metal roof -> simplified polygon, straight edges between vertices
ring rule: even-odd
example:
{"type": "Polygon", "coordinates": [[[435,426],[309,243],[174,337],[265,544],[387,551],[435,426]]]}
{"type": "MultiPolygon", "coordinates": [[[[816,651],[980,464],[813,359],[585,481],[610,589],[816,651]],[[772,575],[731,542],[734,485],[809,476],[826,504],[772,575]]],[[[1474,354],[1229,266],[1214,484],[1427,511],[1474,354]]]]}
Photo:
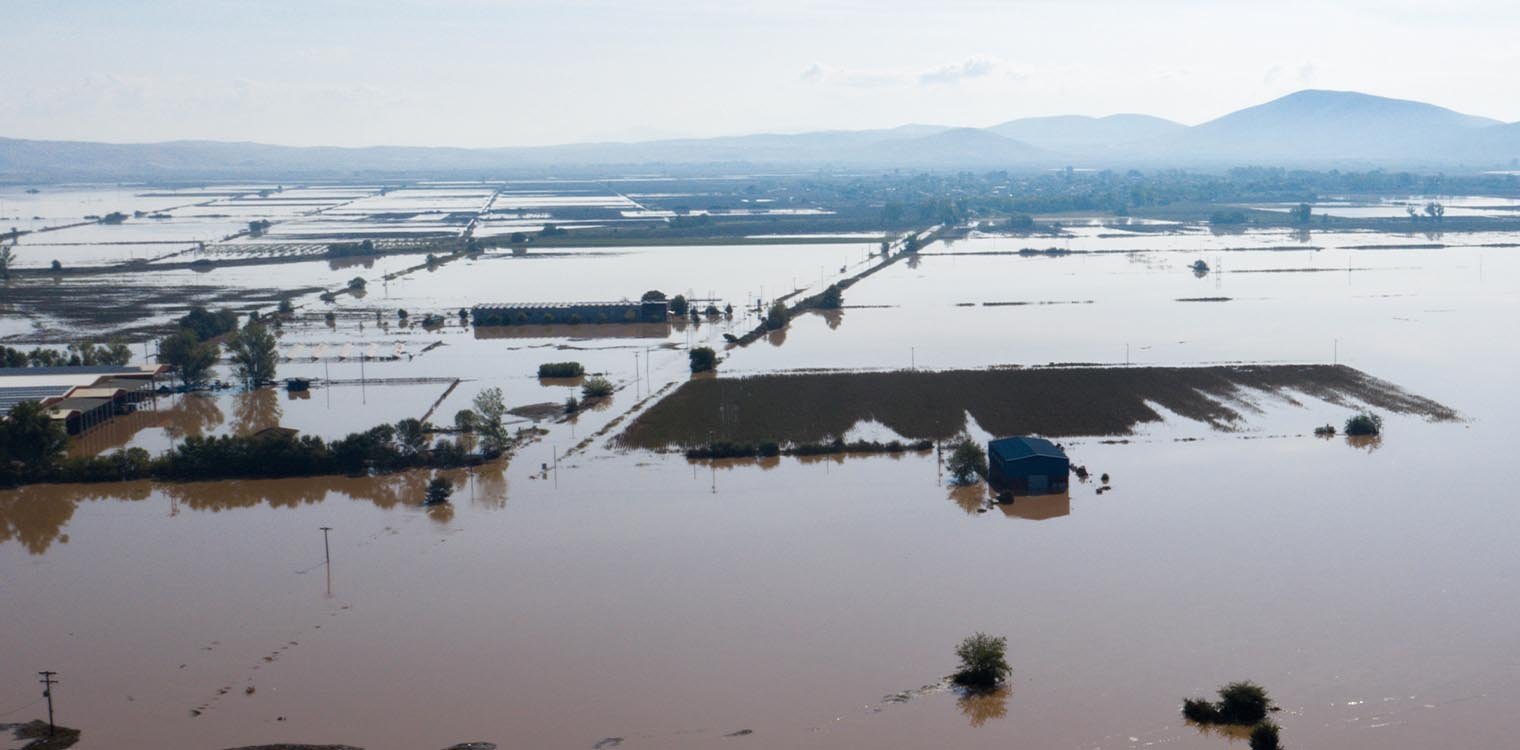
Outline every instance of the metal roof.
{"type": "Polygon", "coordinates": [[[35,385],[37,386],[0,387],[0,413],[6,413],[17,404],[28,401],[41,401],[51,398],[62,398],[74,387],[69,385],[35,385]]]}
{"type": "Polygon", "coordinates": [[[97,365],[95,366],[68,366],[0,368],[0,378],[23,376],[77,375],[143,375],[152,374],[159,366],[145,365],[97,365]]]}
{"type": "Polygon", "coordinates": [[[1025,436],[1017,436],[993,440],[989,444],[989,452],[1003,461],[1012,461],[1037,456],[1064,459],[1068,458],[1063,450],[1048,440],[1042,438],[1025,436]]]}
{"type": "MultiPolygon", "coordinates": [[[[625,307],[638,306],[646,303],[634,301],[590,301],[586,302],[553,302],[531,303],[495,303],[474,305],[473,309],[480,310],[517,310],[560,309],[598,307],[625,307]]],[[[657,304],[668,304],[664,301],[653,301],[657,304]]]]}

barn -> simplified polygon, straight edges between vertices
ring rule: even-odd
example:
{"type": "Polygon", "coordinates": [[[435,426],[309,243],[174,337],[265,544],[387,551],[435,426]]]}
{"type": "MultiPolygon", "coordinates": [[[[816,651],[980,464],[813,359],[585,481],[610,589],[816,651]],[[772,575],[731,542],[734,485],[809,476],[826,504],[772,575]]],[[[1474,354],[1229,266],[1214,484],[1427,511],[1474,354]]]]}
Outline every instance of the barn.
{"type": "Polygon", "coordinates": [[[1070,465],[1069,459],[1060,447],[1040,437],[1014,436],[989,441],[988,448],[989,481],[994,487],[1022,494],[1060,493],[1067,490],[1070,465]]]}

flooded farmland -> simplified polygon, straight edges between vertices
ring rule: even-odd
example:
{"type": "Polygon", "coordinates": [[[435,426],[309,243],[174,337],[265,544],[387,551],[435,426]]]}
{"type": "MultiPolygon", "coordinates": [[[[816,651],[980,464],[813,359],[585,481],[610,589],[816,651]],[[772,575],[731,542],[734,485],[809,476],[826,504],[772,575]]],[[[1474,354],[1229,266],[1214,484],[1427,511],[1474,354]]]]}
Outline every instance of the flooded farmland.
{"type": "MultiPolygon", "coordinates": [[[[1232,740],[1182,722],[1180,700],[1244,677],[1269,686],[1289,745],[1368,749],[1506,745],[1505,708],[1520,699],[1520,558],[1508,466],[1520,292],[1520,233],[1487,230],[1430,237],[1368,231],[1130,232],[1070,221],[1060,237],[985,235],[936,242],[846,286],[842,310],[804,312],[745,347],[727,342],[760,324],[756,303],[816,293],[875,265],[876,236],[807,243],[780,231],[770,244],[641,244],[487,249],[425,262],[425,248],[354,262],[320,258],[133,273],[143,312],[89,324],[98,336],[179,317],[192,279],[210,301],[266,310],[288,297],[295,309],[278,331],[279,375],[316,381],[303,396],[272,389],[163,395],[71,445],[82,456],[136,446],[157,454],[189,436],[245,434],[280,425],[326,439],[411,417],[448,425],[482,388],[501,387],[510,407],[563,403],[584,381],[538,379],[539,363],[573,360],[614,382],[613,396],[572,416],[538,415],[544,434],[505,460],[445,472],[459,487],[446,507],[421,505],[429,473],[187,483],[40,484],[0,492],[0,628],[20,669],[57,669],[60,721],[84,730],[81,748],[231,747],[280,741],[421,749],[474,740],[543,748],[864,747],[1230,748],[1232,740]],[[981,487],[953,488],[937,451],[695,461],[662,449],[725,436],[740,440],[997,435],[1024,417],[1101,480],[1074,481],[1066,493],[999,504],[981,487]],[[732,315],[652,324],[471,326],[457,312],[483,302],[635,299],[651,288],[734,309],[732,315]],[[1007,636],[1013,675],[1003,691],[969,696],[946,685],[958,640],[976,630],[1007,636]],[[1379,439],[1311,434],[1370,406],[1386,420],[1379,439]],[[686,352],[704,344],[720,352],[717,378],[692,380],[686,352]],[[677,427],[641,438],[670,409],[677,427]],[[366,288],[323,299],[359,276],[366,288]],[[331,566],[324,565],[322,527],[330,527],[331,566]],[[1087,372],[1080,389],[1054,378],[1087,372]]],[[[409,190],[288,186],[278,192],[80,200],[155,212],[194,202],[257,203],[292,196],[263,238],[235,238],[239,247],[465,232],[453,213],[494,221],[594,220],[579,212],[661,210],[639,194],[443,184],[409,190]]],[[[0,335],[41,343],[81,319],[43,310],[0,335]]],[[[0,711],[36,712],[32,683],[0,680],[0,711]]],[[[60,277],[71,289],[114,282],[106,276],[60,277]]],[[[203,216],[209,236],[235,230],[203,216]]]]}

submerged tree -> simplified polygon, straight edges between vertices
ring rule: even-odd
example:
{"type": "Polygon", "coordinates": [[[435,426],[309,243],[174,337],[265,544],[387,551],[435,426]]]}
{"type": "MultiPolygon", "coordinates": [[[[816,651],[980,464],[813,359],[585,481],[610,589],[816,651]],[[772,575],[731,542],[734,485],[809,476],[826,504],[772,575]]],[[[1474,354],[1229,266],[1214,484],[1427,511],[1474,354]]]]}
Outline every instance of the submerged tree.
{"type": "Polygon", "coordinates": [[[1005,657],[1007,639],[978,632],[963,640],[956,648],[956,653],[960,660],[960,666],[951,677],[956,684],[969,688],[983,690],[994,688],[1011,674],[1012,670],[1005,657]]]}
{"type": "Polygon", "coordinates": [[[6,245],[0,242],[0,279],[8,280],[10,277],[10,268],[14,261],[14,252],[11,245],[6,245]]]}
{"type": "Polygon", "coordinates": [[[768,310],[765,320],[765,326],[767,330],[776,330],[786,327],[790,317],[790,312],[784,303],[778,300],[768,310]]]}
{"type": "Polygon", "coordinates": [[[201,341],[191,329],[182,329],[161,340],[158,346],[158,360],[162,363],[171,366],[176,372],[181,383],[186,386],[198,385],[206,381],[219,355],[218,347],[213,343],[201,341]]]}
{"type": "Polygon", "coordinates": [[[985,475],[987,471],[987,459],[985,451],[976,441],[966,438],[957,443],[947,463],[947,467],[951,474],[953,481],[958,484],[970,484],[978,478],[985,475]]]}
{"type": "Polygon", "coordinates": [[[448,502],[454,490],[452,482],[446,478],[439,476],[433,478],[427,485],[424,504],[429,506],[440,505],[448,502]]]}
{"type": "Polygon", "coordinates": [[[276,376],[277,360],[276,340],[273,334],[261,323],[251,322],[232,336],[228,342],[229,357],[234,366],[235,375],[244,383],[245,387],[255,387],[273,380],[276,376]]]}
{"type": "Polygon", "coordinates": [[[692,374],[714,370],[717,363],[717,354],[711,347],[696,347],[689,351],[690,369],[692,374]]]}
{"type": "Polygon", "coordinates": [[[474,397],[473,405],[476,416],[474,428],[482,437],[484,451],[488,453],[498,453],[506,448],[508,440],[504,420],[507,410],[501,388],[492,387],[483,390],[474,397]]]}
{"type": "Polygon", "coordinates": [[[839,309],[842,305],[842,291],[838,284],[830,284],[822,294],[818,303],[818,308],[829,309],[839,309]]]}

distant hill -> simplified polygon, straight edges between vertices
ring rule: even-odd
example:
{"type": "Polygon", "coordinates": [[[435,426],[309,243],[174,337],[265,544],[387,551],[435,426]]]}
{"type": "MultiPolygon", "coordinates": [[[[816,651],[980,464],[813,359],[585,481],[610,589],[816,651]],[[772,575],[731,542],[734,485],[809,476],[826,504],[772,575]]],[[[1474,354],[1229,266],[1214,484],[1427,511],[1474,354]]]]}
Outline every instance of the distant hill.
{"type": "Polygon", "coordinates": [[[1306,90],[1235,112],[1189,129],[1167,141],[1164,153],[1189,154],[1197,158],[1225,158],[1305,162],[1325,160],[1438,160],[1443,152],[1466,151],[1462,144],[1478,131],[1500,124],[1497,120],[1467,115],[1426,103],[1373,96],[1354,92],[1306,90]]]}
{"type": "Polygon", "coordinates": [[[1035,117],[1012,120],[987,128],[990,132],[1020,141],[1047,151],[1088,153],[1094,151],[1110,151],[1128,145],[1176,135],[1187,130],[1187,126],[1162,118],[1138,114],[1116,114],[1104,117],[1068,116],[1035,117]]]}
{"type": "Polygon", "coordinates": [[[1308,89],[1192,127],[1141,114],[1023,118],[986,128],[958,128],[916,123],[886,129],[672,139],[631,143],[608,142],[513,148],[333,147],[301,148],[242,142],[186,141],[138,144],[0,139],[0,178],[12,180],[114,180],[442,175],[504,176],[516,172],[601,175],[618,171],[695,172],[737,168],[844,169],[905,167],[929,169],[1039,169],[1070,165],[1122,168],[1132,166],[1222,167],[1247,164],[1320,167],[1511,168],[1520,163],[1520,125],[1464,114],[1430,104],[1350,92],[1308,89]]]}

